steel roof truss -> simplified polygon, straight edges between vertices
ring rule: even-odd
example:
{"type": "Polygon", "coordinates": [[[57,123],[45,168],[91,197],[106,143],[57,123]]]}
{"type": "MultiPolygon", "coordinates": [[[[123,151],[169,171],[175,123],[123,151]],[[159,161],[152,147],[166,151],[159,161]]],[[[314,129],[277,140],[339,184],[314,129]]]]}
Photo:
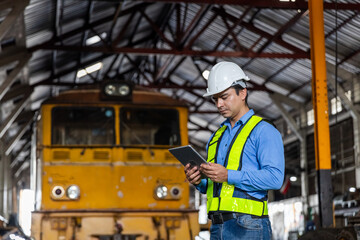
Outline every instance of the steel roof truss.
{"type": "Polygon", "coordinates": [[[9,8],[11,7],[12,9],[5,19],[1,22],[0,27],[0,41],[3,39],[10,29],[12,29],[14,24],[21,14],[23,14],[25,7],[29,4],[29,0],[19,0],[15,1],[10,1],[13,3],[9,4],[8,1],[3,4],[5,5],[0,5],[0,7],[9,8]]]}
{"type": "Polygon", "coordinates": [[[20,59],[17,65],[10,73],[1,85],[0,88],[0,102],[5,95],[7,91],[8,91],[18,75],[23,69],[29,60],[30,59],[30,55],[26,55],[24,58],[20,59]]]}
{"type": "MultiPolygon", "coordinates": [[[[308,9],[308,2],[304,0],[289,1],[269,0],[193,0],[189,1],[181,0],[143,0],[143,2],[158,2],[177,3],[181,3],[183,2],[197,4],[214,4],[223,5],[227,4],[232,5],[249,6],[259,8],[285,9],[292,9],[297,10],[299,9],[304,10],[308,9]]],[[[342,3],[324,2],[324,10],[330,9],[347,10],[360,10],[360,4],[356,3],[342,3]]]]}
{"type": "Polygon", "coordinates": [[[0,138],[2,138],[10,127],[14,122],[16,118],[17,118],[27,105],[28,104],[28,100],[31,94],[31,91],[27,91],[23,93],[24,95],[21,101],[17,103],[16,107],[13,109],[11,113],[3,123],[1,124],[0,129],[0,138]]]}
{"type": "Polygon", "coordinates": [[[20,161],[19,159],[22,152],[24,152],[29,151],[29,150],[31,143],[29,140],[28,142],[24,143],[19,151],[15,153],[10,164],[10,168],[14,168],[20,161]]]}
{"type": "Polygon", "coordinates": [[[18,132],[10,141],[8,145],[6,145],[5,150],[5,154],[8,156],[16,145],[20,140],[22,137],[26,132],[31,124],[33,120],[34,113],[32,111],[32,114],[21,120],[25,121],[24,125],[23,123],[22,125],[18,132]]]}

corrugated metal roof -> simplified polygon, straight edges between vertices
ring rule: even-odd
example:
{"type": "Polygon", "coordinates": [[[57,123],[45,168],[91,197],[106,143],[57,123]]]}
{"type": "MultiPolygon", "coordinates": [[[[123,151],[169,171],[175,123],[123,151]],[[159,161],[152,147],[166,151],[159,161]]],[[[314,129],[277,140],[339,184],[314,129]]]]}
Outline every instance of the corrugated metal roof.
{"type": "MultiPolygon", "coordinates": [[[[178,36],[176,31],[178,24],[184,32],[198,16],[200,20],[189,34],[188,40],[196,36],[202,28],[207,27],[194,42],[189,50],[220,51],[235,51],[239,42],[241,50],[251,50],[255,53],[259,51],[266,53],[286,53],[293,54],[296,48],[300,52],[309,52],[310,47],[309,34],[309,16],[304,10],[292,9],[262,8],[237,5],[203,5],[186,2],[177,4],[155,3],[143,3],[139,1],[116,2],[112,1],[52,1],[32,0],[25,12],[26,35],[28,48],[53,40],[55,45],[81,46],[86,38],[106,32],[108,36],[103,40],[109,44],[125,29],[123,36],[116,47],[147,48],[172,49],[167,41],[175,43],[178,36]],[[74,30],[79,31],[68,37],[61,40],[56,38],[74,30]],[[290,20],[303,13],[299,19],[285,29],[290,20]],[[133,18],[128,23],[131,13],[123,14],[133,8],[133,18]],[[105,20],[92,28],[88,26],[103,20],[105,20]],[[240,24],[233,26],[235,21],[241,17],[240,24]],[[141,14],[139,9],[143,9],[148,19],[141,14]],[[113,21],[116,12],[121,15],[113,21]],[[153,27],[153,23],[159,27],[156,31],[153,27]],[[214,21],[207,25],[215,15],[214,21]],[[233,35],[228,34],[231,27],[233,35]],[[165,36],[158,35],[161,30],[165,36]],[[276,37],[278,31],[282,32],[276,37]]],[[[233,61],[239,64],[257,85],[264,86],[270,91],[277,92],[305,104],[309,103],[311,96],[311,63],[309,59],[228,57],[203,56],[187,57],[182,61],[183,56],[159,55],[150,57],[131,54],[107,55],[101,52],[90,52],[62,51],[41,49],[34,52],[29,65],[32,82],[37,82],[42,79],[46,79],[53,74],[69,71],[56,81],[79,83],[92,81],[90,77],[76,79],[76,71],[95,59],[104,63],[104,68],[99,75],[100,80],[111,64],[113,65],[108,74],[113,77],[124,71],[134,69],[126,73],[126,77],[140,84],[149,85],[151,67],[146,65],[156,63],[158,69],[165,65],[165,70],[160,76],[160,83],[174,69],[170,76],[172,82],[180,86],[194,86],[204,88],[195,90],[161,89],[164,93],[185,99],[199,111],[214,111],[214,114],[192,113],[195,122],[208,122],[212,127],[222,121],[215,113],[216,109],[211,102],[204,101],[202,97],[206,84],[201,74],[202,70],[209,69],[213,63],[223,60],[233,61]],[[138,73],[139,69],[145,73],[138,73]]],[[[359,32],[360,18],[356,10],[324,10],[327,61],[334,64],[336,45],[338,53],[338,62],[359,51],[360,36],[359,32]],[[336,39],[336,25],[341,26],[338,30],[336,39]]],[[[250,91],[249,104],[262,115],[273,120],[281,117],[280,111],[272,104],[268,93],[264,91],[250,91]]],[[[355,54],[339,66],[353,74],[359,74],[360,54],[355,54]]],[[[206,136],[197,132],[194,137],[201,142],[206,142],[206,136]]],[[[339,3],[360,3],[356,1],[339,1],[339,3]]],[[[104,43],[100,42],[94,45],[102,47],[104,43]]],[[[293,110],[287,106],[288,110],[293,110]]]]}

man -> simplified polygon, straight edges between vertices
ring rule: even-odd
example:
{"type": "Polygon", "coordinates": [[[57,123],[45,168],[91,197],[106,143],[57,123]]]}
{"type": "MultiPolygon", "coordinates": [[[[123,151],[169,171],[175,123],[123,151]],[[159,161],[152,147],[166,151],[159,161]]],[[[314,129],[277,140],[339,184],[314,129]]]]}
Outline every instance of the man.
{"type": "Polygon", "coordinates": [[[211,69],[209,76],[207,92],[204,97],[211,96],[219,112],[226,120],[221,124],[219,129],[212,135],[207,145],[207,164],[202,164],[199,169],[189,164],[185,166],[185,173],[189,182],[195,185],[200,192],[207,194],[207,209],[209,218],[212,222],[210,232],[212,240],[255,239],[271,239],[271,228],[267,208],[267,191],[273,189],[279,189],[282,185],[284,178],[284,153],[282,139],[278,130],[270,123],[255,115],[253,110],[249,109],[247,102],[248,93],[245,82],[250,80],[236,63],[228,62],[220,62],[211,69]],[[205,174],[207,178],[201,180],[201,173],[205,174]]]}

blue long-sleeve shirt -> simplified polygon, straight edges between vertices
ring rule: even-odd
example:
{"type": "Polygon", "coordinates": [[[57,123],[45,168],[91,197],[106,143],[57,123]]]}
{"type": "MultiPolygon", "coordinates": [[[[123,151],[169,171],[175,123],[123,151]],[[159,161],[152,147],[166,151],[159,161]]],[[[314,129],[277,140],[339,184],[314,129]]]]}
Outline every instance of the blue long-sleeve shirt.
{"type": "MultiPolygon", "coordinates": [[[[250,195],[256,198],[261,199],[267,195],[267,190],[276,189],[280,189],[284,179],[284,171],[285,165],[283,144],[281,135],[275,127],[266,121],[261,121],[253,130],[249,137],[249,138],[244,147],[242,159],[242,167],[240,171],[234,170],[228,170],[228,182],[245,191],[250,195]]],[[[217,163],[223,165],[232,140],[234,137],[238,129],[243,126],[252,115],[254,115],[254,111],[251,109],[232,127],[228,119],[223,122],[220,126],[226,125],[227,127],[219,144],[217,156],[217,163]]],[[[206,193],[206,183],[207,179],[202,179],[200,184],[195,187],[202,193],[206,193]]]]}

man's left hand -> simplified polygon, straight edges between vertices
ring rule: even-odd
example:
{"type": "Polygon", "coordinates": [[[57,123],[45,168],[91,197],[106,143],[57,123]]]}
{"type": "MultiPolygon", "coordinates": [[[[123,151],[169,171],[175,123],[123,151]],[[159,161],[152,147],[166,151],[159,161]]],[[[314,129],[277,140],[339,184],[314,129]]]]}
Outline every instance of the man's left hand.
{"type": "Polygon", "coordinates": [[[228,173],[227,169],[223,166],[219,164],[209,162],[208,164],[201,164],[200,169],[201,172],[203,173],[214,182],[220,183],[225,182],[227,182],[228,173]]]}

